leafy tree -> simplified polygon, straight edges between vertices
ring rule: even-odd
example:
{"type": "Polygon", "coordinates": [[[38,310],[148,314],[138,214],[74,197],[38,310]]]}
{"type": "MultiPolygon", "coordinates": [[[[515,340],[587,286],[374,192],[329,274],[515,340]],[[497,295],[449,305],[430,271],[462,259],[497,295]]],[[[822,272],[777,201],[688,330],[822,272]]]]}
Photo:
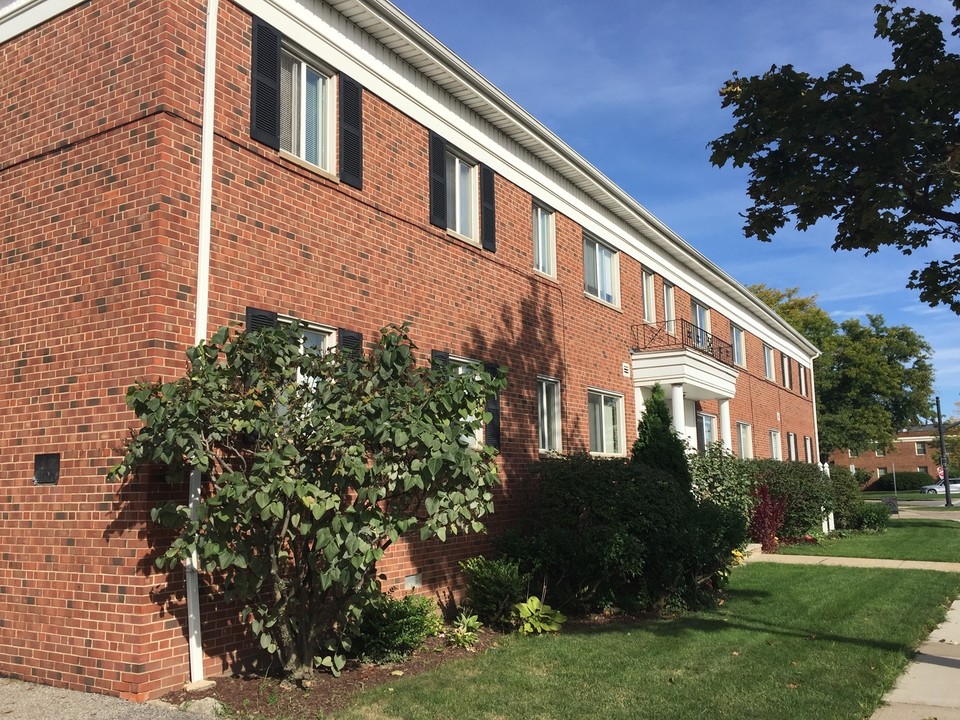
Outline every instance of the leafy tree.
{"type": "Polygon", "coordinates": [[[815,384],[821,450],[850,449],[858,452],[873,447],[890,448],[899,429],[914,425],[931,414],[933,370],[930,360],[931,348],[921,336],[907,326],[886,326],[882,315],[868,315],[866,325],[854,318],[837,325],[816,303],[816,297],[798,297],[796,288],[781,291],[756,284],[750,288],[763,301],[821,349],[821,356],[815,360],[815,384]]]}
{"type": "Polygon", "coordinates": [[[645,404],[644,414],[638,425],[638,436],[632,448],[633,461],[644,465],[664,471],[682,482],[688,488],[692,482],[685,441],[671,428],[670,416],[662,386],[655,384],[652,390],[651,396],[645,404]]]}
{"type": "Polygon", "coordinates": [[[773,310],[818,348],[822,349],[839,330],[839,326],[828,313],[816,304],[816,296],[803,297],[798,295],[799,291],[797,287],[781,290],[769,287],[762,283],[747,286],[748,290],[773,310]]]}
{"type": "MultiPolygon", "coordinates": [[[[767,242],[791,220],[802,231],[824,218],[838,222],[833,249],[876,251],[883,246],[893,246],[908,255],[939,240],[959,243],[960,155],[960,55],[948,52],[939,17],[888,1],[876,5],[876,36],[892,43],[892,66],[870,80],[847,64],[820,78],[794,69],[793,65],[775,66],[762,75],[741,78],[736,72],[720,91],[723,107],[733,108],[734,129],[710,143],[712,164],[751,168],[748,191],[752,204],[745,213],[745,233],[767,242]]],[[[913,270],[907,286],[920,291],[920,299],[934,306],[944,303],[960,315],[960,253],[913,270]]],[[[960,34],[960,0],[952,0],[957,13],[952,22],[955,35],[960,34]]]]}
{"type": "Polygon", "coordinates": [[[375,565],[389,545],[408,532],[443,541],[448,533],[482,531],[482,517],[493,510],[492,489],[497,483],[494,449],[471,441],[481,425],[488,396],[503,387],[503,381],[484,372],[457,374],[445,366],[417,367],[407,326],[385,328],[369,356],[347,351],[323,354],[302,345],[302,330],[296,324],[249,333],[234,333],[223,327],[209,340],[189,349],[187,374],[174,382],[140,382],[128,390],[127,402],[144,424],[125,447],[125,457],[109,474],[119,480],[145,466],[164,465],[172,479],[182,479],[189,468],[203,473],[204,491],[193,521],[186,506],[172,502],[154,509],[153,519],[178,533],[157,564],[172,570],[196,548],[203,571],[217,572],[228,597],[248,604],[245,613],[263,648],[277,655],[286,671],[300,677],[319,665],[339,673],[353,627],[380,590],[375,565]]]}

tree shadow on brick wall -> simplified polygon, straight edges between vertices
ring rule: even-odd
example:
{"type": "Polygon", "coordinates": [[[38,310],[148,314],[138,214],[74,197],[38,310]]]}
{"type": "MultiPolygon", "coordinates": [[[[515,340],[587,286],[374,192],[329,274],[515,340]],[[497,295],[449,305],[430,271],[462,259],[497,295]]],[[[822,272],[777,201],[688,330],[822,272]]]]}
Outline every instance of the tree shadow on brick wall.
{"type": "MultiPolygon", "coordinates": [[[[184,640],[183,651],[186,658],[189,633],[184,569],[170,571],[158,569],[157,562],[175,538],[174,532],[159,525],[151,520],[151,509],[169,501],[186,502],[189,484],[186,478],[180,480],[167,478],[162,468],[145,468],[135,472],[116,485],[113,519],[101,535],[107,543],[118,542],[136,554],[135,571],[149,582],[149,599],[158,609],[158,617],[165,629],[178,630],[184,640]]],[[[201,635],[204,652],[209,656],[218,658],[223,672],[262,672],[269,661],[261,652],[251,632],[240,616],[242,605],[226,600],[222,586],[214,574],[199,572],[201,635]]]]}
{"type": "Polygon", "coordinates": [[[501,395],[501,446],[498,462],[502,484],[495,494],[493,515],[485,518],[486,534],[449,537],[445,543],[411,541],[407,549],[411,562],[421,574],[425,585],[441,588],[439,600],[449,611],[455,604],[455,599],[463,587],[457,561],[476,555],[491,555],[497,553],[497,538],[509,530],[523,533],[530,528],[537,490],[534,464],[540,458],[538,428],[538,377],[558,380],[561,388],[561,428],[564,452],[582,450],[578,445],[580,436],[579,413],[572,410],[571,398],[564,396],[563,389],[567,374],[567,361],[564,354],[564,310],[562,289],[537,279],[527,279],[520,302],[502,302],[491,314],[496,331],[488,332],[477,326],[470,328],[470,338],[464,348],[443,348],[449,352],[505,368],[508,385],[501,395]]]}

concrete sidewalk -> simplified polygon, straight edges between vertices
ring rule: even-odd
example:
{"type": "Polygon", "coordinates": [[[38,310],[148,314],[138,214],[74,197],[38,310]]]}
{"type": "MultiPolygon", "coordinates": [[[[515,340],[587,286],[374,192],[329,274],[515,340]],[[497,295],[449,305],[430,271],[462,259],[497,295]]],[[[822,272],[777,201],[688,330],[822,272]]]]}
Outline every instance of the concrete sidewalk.
{"type": "MultiPolygon", "coordinates": [[[[960,720],[960,598],[948,610],[945,620],[922,644],[907,669],[898,679],[893,689],[884,696],[881,707],[872,715],[871,720],[960,720]]],[[[747,562],[770,562],[788,564],[930,570],[948,572],[960,572],[960,563],[905,561],[813,556],[765,555],[755,551],[747,557],[747,562]]]]}

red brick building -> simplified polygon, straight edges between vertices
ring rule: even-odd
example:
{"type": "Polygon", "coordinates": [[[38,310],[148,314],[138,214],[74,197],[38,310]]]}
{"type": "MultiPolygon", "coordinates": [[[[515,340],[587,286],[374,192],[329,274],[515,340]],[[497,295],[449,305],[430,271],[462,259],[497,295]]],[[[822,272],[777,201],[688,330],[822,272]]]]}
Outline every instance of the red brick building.
{"type": "MultiPolygon", "coordinates": [[[[152,571],[150,508],[167,489],[143,480],[118,488],[104,479],[135,419],[123,404],[125,389],[138,378],[177,377],[184,368],[184,349],[222,325],[301,317],[323,343],[370,342],[384,324],[410,320],[425,362],[432,351],[507,366],[511,386],[501,395],[501,489],[491,530],[522,523],[530,495],[527,467],[543,452],[588,450],[599,454],[626,455],[651,386],[666,387],[676,427],[695,444],[719,441],[741,455],[817,461],[812,365],[815,348],[548,130],[385,0],[138,0],[10,0],[0,3],[0,282],[4,328],[0,357],[0,674],[139,699],[154,697],[192,677],[228,671],[242,656],[242,630],[236,612],[201,590],[195,628],[188,623],[181,578],[152,571]],[[199,642],[190,667],[187,635],[199,642]]],[[[389,584],[443,595],[457,585],[454,561],[484,546],[479,538],[396,547],[384,565],[389,584]]]]}
{"type": "Polygon", "coordinates": [[[924,426],[904,430],[898,433],[893,448],[889,450],[867,450],[857,453],[847,450],[834,451],[829,458],[830,463],[868,472],[874,481],[887,473],[900,472],[924,472],[930,475],[933,482],[937,477],[937,465],[933,456],[938,453],[939,434],[936,426],[924,426]]]}

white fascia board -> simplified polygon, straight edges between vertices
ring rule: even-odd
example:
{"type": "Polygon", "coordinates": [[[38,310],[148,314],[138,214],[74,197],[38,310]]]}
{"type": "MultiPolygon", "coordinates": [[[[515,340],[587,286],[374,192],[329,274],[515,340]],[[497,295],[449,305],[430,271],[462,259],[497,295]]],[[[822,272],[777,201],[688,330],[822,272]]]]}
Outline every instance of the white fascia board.
{"type": "Polygon", "coordinates": [[[269,23],[295,43],[356,80],[373,93],[420,124],[441,134],[448,142],[577,223],[615,249],[626,254],[692,294],[762,340],[809,365],[819,351],[751,293],[695,249],[513,101],[393,5],[382,0],[356,0],[349,5],[365,15],[371,31],[387,26],[399,39],[392,50],[322,0],[234,0],[240,6],[269,23]],[[485,115],[472,110],[394,52],[401,46],[404,54],[415,54],[451,82],[459,83],[475,96],[485,115]],[[574,171],[604,194],[608,202],[604,206],[564,176],[574,171]],[[497,128],[494,120],[529,138],[532,150],[497,128]]]}
{"type": "Polygon", "coordinates": [[[64,12],[86,1],[87,0],[14,0],[8,3],[0,3],[0,44],[4,43],[64,12]]]}

